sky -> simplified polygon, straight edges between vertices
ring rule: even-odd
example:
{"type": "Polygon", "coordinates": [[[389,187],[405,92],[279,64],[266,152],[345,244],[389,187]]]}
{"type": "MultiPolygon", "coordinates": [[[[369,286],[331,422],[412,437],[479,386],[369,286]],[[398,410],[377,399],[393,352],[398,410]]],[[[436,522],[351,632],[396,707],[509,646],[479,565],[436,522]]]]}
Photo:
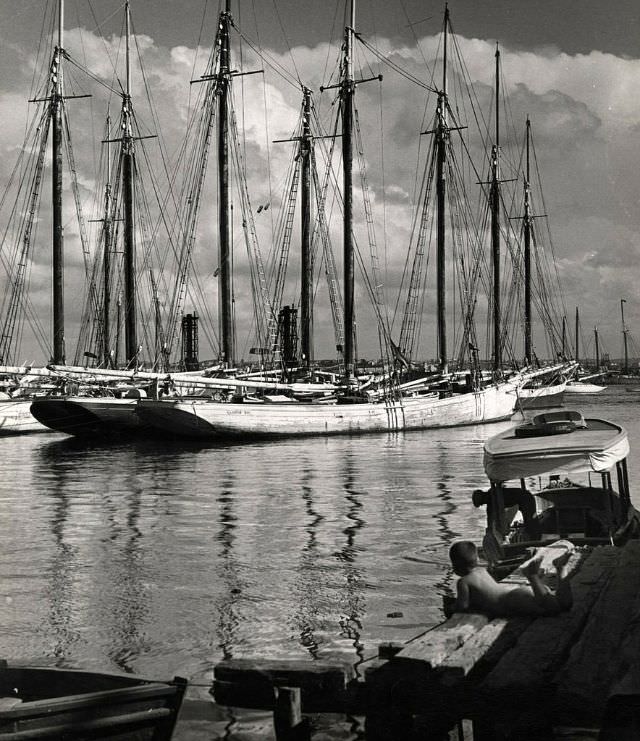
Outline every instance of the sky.
{"type": "MultiPolygon", "coordinates": [[[[620,301],[624,299],[625,318],[632,336],[639,331],[640,311],[637,258],[640,247],[640,7],[634,2],[619,0],[612,9],[597,0],[490,0],[450,0],[451,21],[471,77],[488,104],[494,80],[494,52],[499,41],[506,91],[518,127],[530,115],[545,193],[544,199],[568,316],[580,307],[583,346],[593,347],[592,330],[597,324],[603,349],[618,358],[622,347],[620,301]]],[[[413,188],[419,133],[425,129],[425,92],[377,65],[360,50],[356,62],[364,65],[363,75],[385,73],[384,83],[358,86],[358,108],[365,138],[372,139],[372,153],[368,155],[368,175],[379,234],[391,293],[397,284],[415,206],[413,188]],[[381,101],[385,106],[384,119],[376,108],[381,101]],[[384,150],[385,174],[380,170],[384,150]]],[[[200,74],[215,32],[219,7],[217,0],[131,0],[133,23],[167,152],[177,151],[193,96],[189,82],[200,74]]],[[[332,71],[345,23],[344,1],[231,0],[231,12],[247,38],[316,93],[332,71]]],[[[50,41],[40,41],[52,0],[0,1],[0,186],[4,189],[23,138],[35,68],[50,61],[50,41]]],[[[300,105],[300,89],[269,69],[263,76],[245,77],[242,123],[249,161],[248,186],[253,205],[273,203],[290,151],[270,141],[292,135],[300,105]]],[[[368,41],[424,80],[438,48],[444,5],[420,0],[359,0],[355,27],[368,41]]],[[[105,80],[112,80],[114,64],[121,71],[123,4],[120,0],[65,0],[65,48],[105,80]]],[[[67,73],[67,91],[93,94],[91,101],[70,101],[71,128],[79,134],[78,167],[87,218],[99,218],[95,144],[103,135],[97,118],[104,115],[106,96],[74,70],[67,73]]],[[[77,328],[82,259],[73,246],[77,240],[70,225],[66,236],[68,343],[72,344],[77,328]]],[[[47,326],[51,300],[46,229],[37,236],[42,245],[31,270],[34,307],[47,326]]],[[[366,310],[359,316],[360,354],[369,358],[378,354],[372,320],[366,310]]],[[[331,356],[332,341],[327,310],[317,310],[318,356],[331,356]]],[[[202,281],[215,297],[215,259],[202,247],[202,281]]],[[[245,44],[241,61],[243,70],[264,66],[245,44]]],[[[215,222],[210,220],[200,226],[200,241],[215,240],[215,222]]],[[[134,70],[134,101],[144,97],[137,66],[134,70]]],[[[238,322],[249,321],[250,309],[237,301],[238,322]]],[[[27,345],[25,359],[41,362],[38,348],[27,345]]],[[[267,224],[256,216],[259,231],[268,242],[267,224]]],[[[332,111],[325,93],[323,116],[332,111]]],[[[146,119],[150,133],[156,125],[149,114],[146,119]]],[[[428,346],[432,330],[427,328],[424,339],[428,346]]]]}

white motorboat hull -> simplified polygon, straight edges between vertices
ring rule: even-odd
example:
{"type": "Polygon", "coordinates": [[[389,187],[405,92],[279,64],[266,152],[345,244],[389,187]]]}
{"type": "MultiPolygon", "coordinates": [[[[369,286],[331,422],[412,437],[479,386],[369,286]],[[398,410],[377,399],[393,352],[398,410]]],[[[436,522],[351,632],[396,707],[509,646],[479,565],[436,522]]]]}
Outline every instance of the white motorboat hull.
{"type": "Polygon", "coordinates": [[[348,434],[408,430],[469,425],[502,420],[510,418],[514,410],[517,382],[509,382],[472,392],[441,398],[434,396],[405,398],[399,401],[336,404],[332,405],[305,403],[224,403],[205,400],[141,400],[136,411],[144,422],[166,433],[181,436],[212,439],[348,434]]]}

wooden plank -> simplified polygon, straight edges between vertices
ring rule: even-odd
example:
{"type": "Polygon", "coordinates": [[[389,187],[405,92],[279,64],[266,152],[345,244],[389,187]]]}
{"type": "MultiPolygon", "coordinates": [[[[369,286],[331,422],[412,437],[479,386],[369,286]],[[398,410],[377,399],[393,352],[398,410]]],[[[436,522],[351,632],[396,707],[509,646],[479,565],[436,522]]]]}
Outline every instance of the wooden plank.
{"type": "Polygon", "coordinates": [[[478,688],[479,705],[484,709],[494,707],[499,709],[512,700],[533,696],[537,692],[547,688],[561,662],[565,659],[571,647],[587,621],[589,611],[610,578],[622,551],[613,547],[601,547],[593,550],[586,559],[580,570],[572,579],[573,605],[570,611],[554,616],[537,618],[520,637],[515,646],[509,650],[478,688]]]}
{"type": "MultiPolygon", "coordinates": [[[[618,568],[592,608],[588,621],[566,664],[559,672],[554,681],[557,685],[556,704],[559,722],[576,722],[586,724],[598,722],[604,713],[607,697],[611,694],[614,683],[632,667],[637,667],[638,648],[640,644],[640,619],[637,612],[640,592],[640,541],[630,541],[622,550],[618,568]]],[[[635,691],[640,692],[640,684],[635,691]]]]}
{"type": "Polygon", "coordinates": [[[531,623],[533,618],[521,618],[498,618],[491,621],[468,640],[458,649],[446,657],[437,668],[439,680],[444,686],[452,687],[468,676],[471,671],[488,671],[496,664],[504,653],[515,645],[519,637],[531,623]]]}
{"type": "Polygon", "coordinates": [[[614,689],[607,702],[605,712],[602,720],[599,741],[637,741],[640,727],[640,692],[633,674],[638,674],[637,661],[636,664],[614,689]]]}
{"type": "Polygon", "coordinates": [[[276,661],[253,659],[231,659],[218,663],[214,669],[214,696],[218,704],[236,707],[269,710],[274,710],[274,687],[300,687],[303,712],[340,712],[344,709],[347,698],[347,683],[355,677],[353,665],[314,661],[276,661]]]}
{"type": "Polygon", "coordinates": [[[441,664],[446,657],[462,645],[478,631],[489,623],[489,618],[483,615],[470,613],[469,614],[457,613],[443,623],[410,642],[406,646],[392,661],[413,661],[422,663],[424,667],[430,669],[441,664]]]}

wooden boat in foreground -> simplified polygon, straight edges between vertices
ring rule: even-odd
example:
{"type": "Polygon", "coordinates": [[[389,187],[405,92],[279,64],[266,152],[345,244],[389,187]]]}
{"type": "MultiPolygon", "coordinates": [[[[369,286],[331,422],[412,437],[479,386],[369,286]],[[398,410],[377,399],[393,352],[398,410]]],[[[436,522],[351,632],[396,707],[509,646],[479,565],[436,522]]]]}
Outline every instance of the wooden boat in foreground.
{"type": "Polygon", "coordinates": [[[586,418],[574,410],[537,414],[531,422],[513,427],[489,439],[484,446],[484,468],[491,484],[489,491],[476,490],[473,494],[474,505],[487,507],[487,526],[483,543],[486,556],[492,564],[504,563],[511,557],[523,556],[528,547],[548,544],[559,539],[567,539],[576,544],[621,543],[640,534],[640,515],[631,504],[627,464],[629,445],[626,431],[617,424],[600,419],[586,418]],[[613,479],[614,470],[616,476],[615,489],[613,479]]]}
{"type": "Polygon", "coordinates": [[[176,677],[170,682],[156,682],[125,674],[110,674],[67,669],[11,666],[4,660],[0,664],[0,740],[39,739],[59,740],[116,739],[166,741],[171,739],[187,684],[186,680],[176,677]]]}

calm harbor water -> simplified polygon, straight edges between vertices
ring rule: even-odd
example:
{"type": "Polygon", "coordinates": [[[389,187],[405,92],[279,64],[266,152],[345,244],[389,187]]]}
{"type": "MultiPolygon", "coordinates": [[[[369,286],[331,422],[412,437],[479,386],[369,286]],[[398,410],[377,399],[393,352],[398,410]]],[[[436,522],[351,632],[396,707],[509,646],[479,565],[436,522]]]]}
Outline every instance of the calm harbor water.
{"type": "MultiPolygon", "coordinates": [[[[0,655],[10,660],[112,671],[122,670],[162,679],[178,674],[192,681],[191,698],[207,699],[213,665],[223,657],[342,658],[356,663],[376,653],[378,642],[407,639],[441,620],[442,597],[453,584],[447,561],[448,543],[460,536],[481,540],[485,513],[470,506],[470,491],[485,484],[482,466],[482,443],[509,423],[400,434],[211,446],[143,441],[104,445],[53,434],[1,439],[3,455],[0,495],[3,530],[0,565],[0,655]]],[[[640,505],[640,396],[615,387],[593,397],[569,396],[572,408],[619,422],[628,429],[631,443],[630,476],[635,503],[640,505]]],[[[212,707],[206,718],[183,724],[175,739],[269,738],[270,720],[265,714],[246,714],[235,719],[227,709],[212,707]]],[[[358,738],[358,728],[345,723],[340,737],[358,738]]]]}

